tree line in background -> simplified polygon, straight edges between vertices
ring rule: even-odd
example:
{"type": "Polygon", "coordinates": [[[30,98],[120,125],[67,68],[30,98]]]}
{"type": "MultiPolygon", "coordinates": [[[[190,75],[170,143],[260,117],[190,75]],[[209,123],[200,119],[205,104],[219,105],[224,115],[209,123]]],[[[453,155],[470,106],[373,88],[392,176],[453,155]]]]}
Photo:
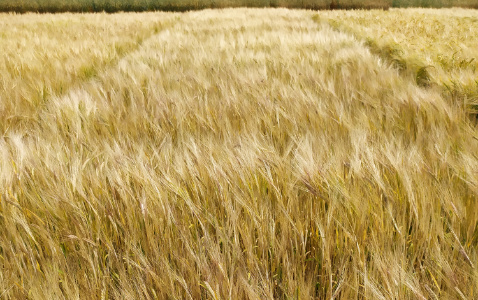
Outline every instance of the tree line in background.
{"type": "Polygon", "coordinates": [[[239,7],[279,7],[294,8],[317,9],[370,9],[374,8],[383,9],[387,9],[391,7],[459,7],[478,8],[478,0],[0,0],[0,11],[7,12],[93,12],[104,11],[108,12],[127,11],[146,11],[150,10],[183,11],[210,8],[239,7]]]}

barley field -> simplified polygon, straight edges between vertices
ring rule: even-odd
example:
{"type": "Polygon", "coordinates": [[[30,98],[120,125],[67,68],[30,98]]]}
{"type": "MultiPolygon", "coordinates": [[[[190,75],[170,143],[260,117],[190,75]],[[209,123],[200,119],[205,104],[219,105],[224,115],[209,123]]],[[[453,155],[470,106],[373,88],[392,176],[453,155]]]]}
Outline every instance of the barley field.
{"type": "Polygon", "coordinates": [[[59,14],[0,14],[0,125],[0,299],[476,299],[478,283],[478,133],[471,92],[452,92],[446,87],[456,81],[456,89],[474,89],[477,38],[474,34],[478,12],[464,9],[317,12],[304,10],[239,8],[181,13],[59,14]]]}
{"type": "Polygon", "coordinates": [[[406,9],[408,10],[374,11],[331,11],[323,12],[315,17],[316,21],[320,22],[324,21],[333,26],[338,30],[346,31],[364,40],[374,53],[385,59],[401,71],[402,75],[408,76],[422,86],[438,88],[444,93],[445,98],[450,98],[455,102],[461,102],[468,110],[470,114],[478,114],[478,39],[474,38],[478,29],[477,11],[464,9],[406,9]]]}

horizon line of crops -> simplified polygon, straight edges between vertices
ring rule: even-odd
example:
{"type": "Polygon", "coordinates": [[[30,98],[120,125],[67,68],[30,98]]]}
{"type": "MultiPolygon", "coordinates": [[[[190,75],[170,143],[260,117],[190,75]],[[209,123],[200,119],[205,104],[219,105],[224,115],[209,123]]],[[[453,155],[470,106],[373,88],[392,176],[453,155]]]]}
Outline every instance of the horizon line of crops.
{"type": "Polygon", "coordinates": [[[391,7],[457,7],[478,8],[478,3],[473,0],[357,0],[207,0],[203,1],[193,0],[73,0],[69,1],[61,0],[38,0],[34,1],[16,0],[0,0],[0,12],[16,12],[20,13],[31,12],[47,13],[64,12],[91,12],[146,11],[160,10],[165,11],[185,11],[212,8],[241,7],[282,7],[287,8],[322,9],[387,9],[391,7]]]}
{"type": "Polygon", "coordinates": [[[213,8],[242,7],[276,7],[293,8],[316,9],[329,9],[340,8],[344,9],[361,8],[383,8],[388,9],[391,5],[392,0],[294,0],[290,1],[286,0],[209,0],[202,1],[194,0],[91,0],[74,0],[70,1],[58,0],[48,0],[26,1],[0,0],[0,11],[5,12],[38,12],[42,13],[55,12],[98,12],[103,11],[107,12],[128,11],[150,11],[154,10],[171,11],[186,11],[213,8]]]}

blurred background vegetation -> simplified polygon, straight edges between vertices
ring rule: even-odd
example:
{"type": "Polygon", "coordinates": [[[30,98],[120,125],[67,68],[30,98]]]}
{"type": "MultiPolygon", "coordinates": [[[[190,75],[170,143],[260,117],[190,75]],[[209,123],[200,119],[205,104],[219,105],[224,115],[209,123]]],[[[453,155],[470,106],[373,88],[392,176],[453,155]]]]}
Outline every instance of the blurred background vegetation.
{"type": "Polygon", "coordinates": [[[434,8],[451,7],[478,8],[478,0],[392,0],[392,7],[432,7],[434,8]]]}
{"type": "Polygon", "coordinates": [[[391,7],[451,7],[456,6],[461,7],[478,8],[478,0],[0,0],[0,11],[7,12],[64,12],[68,11],[75,12],[89,12],[104,11],[108,12],[125,11],[145,11],[152,10],[183,11],[208,8],[237,7],[280,7],[295,8],[318,9],[345,9],[376,8],[387,9],[391,7]]]}

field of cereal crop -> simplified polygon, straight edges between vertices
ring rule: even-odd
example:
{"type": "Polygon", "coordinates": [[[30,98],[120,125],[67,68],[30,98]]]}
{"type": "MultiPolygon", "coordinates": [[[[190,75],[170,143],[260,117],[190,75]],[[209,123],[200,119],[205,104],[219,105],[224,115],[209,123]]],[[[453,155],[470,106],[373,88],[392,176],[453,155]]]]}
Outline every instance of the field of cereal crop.
{"type": "Polygon", "coordinates": [[[0,209],[0,299],[474,299],[478,288],[478,211],[475,204],[478,197],[477,56],[478,11],[461,9],[399,9],[363,11],[322,11],[232,8],[174,13],[161,12],[104,14],[0,14],[0,209]]]}

